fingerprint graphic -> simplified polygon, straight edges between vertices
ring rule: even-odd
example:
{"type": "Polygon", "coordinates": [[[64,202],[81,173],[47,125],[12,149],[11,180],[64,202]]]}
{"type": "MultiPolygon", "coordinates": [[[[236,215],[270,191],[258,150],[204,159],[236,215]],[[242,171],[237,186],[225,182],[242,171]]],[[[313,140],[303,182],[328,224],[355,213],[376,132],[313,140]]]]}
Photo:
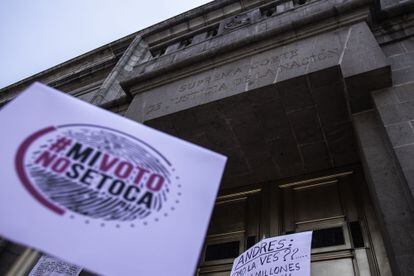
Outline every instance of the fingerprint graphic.
{"type": "MultiPolygon", "coordinates": [[[[38,144],[36,148],[31,149],[30,153],[31,157],[25,167],[32,181],[44,197],[68,210],[91,218],[109,221],[129,221],[145,219],[152,214],[160,211],[169,199],[173,177],[171,164],[153,148],[140,140],[105,128],[77,125],[57,127],[58,131],[47,137],[43,137],[42,143],[38,144]],[[118,160],[124,160],[135,166],[157,174],[163,177],[164,181],[160,191],[149,191],[143,183],[135,184],[133,174],[122,181],[127,185],[135,185],[138,197],[143,196],[143,203],[138,200],[130,201],[120,195],[115,196],[104,189],[98,189],[92,185],[86,185],[77,179],[72,179],[66,174],[58,174],[52,170],[45,168],[34,162],[51,144],[55,143],[58,138],[64,137],[71,140],[72,144],[79,143],[85,148],[91,148],[96,152],[104,153],[118,160]]],[[[98,162],[89,168],[99,172],[99,160],[98,162]]],[[[67,151],[58,154],[66,158],[67,151]]]]}

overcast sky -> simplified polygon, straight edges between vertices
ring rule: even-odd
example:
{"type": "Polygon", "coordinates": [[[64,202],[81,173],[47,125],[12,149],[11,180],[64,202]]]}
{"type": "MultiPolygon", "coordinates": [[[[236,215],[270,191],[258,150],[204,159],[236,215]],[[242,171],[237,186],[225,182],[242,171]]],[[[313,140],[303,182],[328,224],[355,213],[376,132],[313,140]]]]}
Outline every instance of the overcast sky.
{"type": "Polygon", "coordinates": [[[0,88],[8,85],[108,43],[188,10],[211,1],[209,0],[109,0],[0,0],[0,88]]]}

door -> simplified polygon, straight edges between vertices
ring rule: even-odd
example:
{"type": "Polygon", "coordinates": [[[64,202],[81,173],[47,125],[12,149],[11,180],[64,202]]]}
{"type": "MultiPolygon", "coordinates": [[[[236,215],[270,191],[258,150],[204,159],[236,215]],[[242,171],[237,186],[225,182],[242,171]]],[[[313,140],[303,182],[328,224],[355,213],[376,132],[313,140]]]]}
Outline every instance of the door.
{"type": "MultiPolygon", "coordinates": [[[[367,206],[364,202],[361,186],[365,184],[362,179],[354,176],[353,171],[337,174],[280,185],[283,203],[282,214],[283,218],[282,233],[292,233],[313,230],[312,247],[312,275],[323,276],[333,275],[344,276],[361,276],[380,275],[381,273],[376,253],[373,249],[372,234],[377,235],[377,233],[370,233],[365,208],[367,206]]],[[[381,247],[382,243],[376,246],[381,247]]],[[[379,257],[383,259],[384,255],[379,257]]]]}
{"type": "Polygon", "coordinates": [[[200,260],[198,275],[218,276],[229,275],[233,260],[239,255],[262,238],[304,231],[313,230],[312,249],[312,276],[352,276],[389,275],[389,267],[382,242],[372,211],[372,206],[367,198],[366,190],[362,189],[365,184],[362,176],[356,176],[352,171],[348,171],[310,179],[304,179],[293,182],[255,184],[254,188],[235,191],[222,191],[217,200],[200,260]]]}
{"type": "Polygon", "coordinates": [[[262,189],[259,188],[235,193],[228,193],[218,197],[215,206],[205,242],[204,248],[200,258],[200,266],[197,272],[199,275],[220,276],[224,275],[229,276],[231,269],[233,260],[245,250],[256,243],[260,234],[260,226],[262,203],[262,189]]]}

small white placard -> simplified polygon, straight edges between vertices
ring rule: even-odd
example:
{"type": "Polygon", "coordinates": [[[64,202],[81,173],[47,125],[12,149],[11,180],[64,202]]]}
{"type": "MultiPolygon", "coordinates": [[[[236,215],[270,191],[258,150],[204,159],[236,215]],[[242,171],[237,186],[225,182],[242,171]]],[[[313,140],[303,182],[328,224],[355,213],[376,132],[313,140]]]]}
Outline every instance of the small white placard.
{"type": "Polygon", "coordinates": [[[250,248],[234,260],[231,275],[232,276],[283,276],[287,275],[292,276],[310,276],[311,245],[312,231],[275,237],[264,239],[250,248]]]}
{"type": "Polygon", "coordinates": [[[41,84],[34,84],[10,103],[0,110],[0,154],[0,174],[2,179],[0,187],[0,234],[10,240],[21,243],[103,275],[170,275],[185,276],[194,274],[227,158],[219,154],[166,134],[87,103],[41,84]]]}
{"type": "Polygon", "coordinates": [[[67,263],[63,261],[47,255],[42,255],[38,261],[29,274],[29,276],[78,276],[82,270],[82,268],[72,264],[67,263]]]}

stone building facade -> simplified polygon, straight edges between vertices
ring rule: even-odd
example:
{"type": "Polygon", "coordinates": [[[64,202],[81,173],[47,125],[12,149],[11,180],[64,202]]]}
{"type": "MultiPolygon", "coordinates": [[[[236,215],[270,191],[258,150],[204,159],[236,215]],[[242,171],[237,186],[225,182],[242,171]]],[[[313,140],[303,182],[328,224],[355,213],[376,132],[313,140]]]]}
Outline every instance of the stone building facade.
{"type": "MultiPolygon", "coordinates": [[[[263,237],[314,229],[312,256],[312,275],[414,275],[414,29],[413,1],[383,0],[216,0],[128,36],[0,90],[0,103],[4,105],[33,81],[40,81],[93,104],[228,156],[229,160],[199,263],[197,275],[228,275],[233,258],[263,237]]],[[[0,243],[0,274],[5,274],[13,265],[23,275],[39,254],[7,241],[0,243]]]]}

